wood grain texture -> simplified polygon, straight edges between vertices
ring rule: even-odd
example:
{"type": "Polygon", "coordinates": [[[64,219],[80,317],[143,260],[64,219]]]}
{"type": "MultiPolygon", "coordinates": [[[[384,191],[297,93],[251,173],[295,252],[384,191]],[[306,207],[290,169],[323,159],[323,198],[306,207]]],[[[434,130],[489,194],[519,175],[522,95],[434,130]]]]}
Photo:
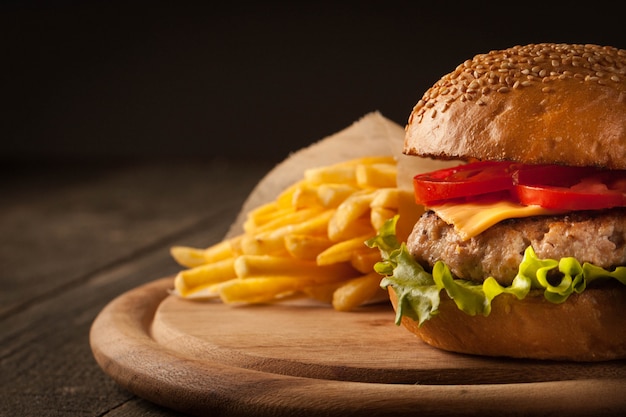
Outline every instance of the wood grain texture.
{"type": "Polygon", "coordinates": [[[219,240],[227,230],[249,192],[271,165],[215,160],[171,160],[165,161],[105,161],[14,167],[11,180],[0,180],[0,266],[0,359],[0,416],[118,417],[179,416],[184,414],[151,403],[122,388],[98,367],[89,346],[89,329],[96,315],[115,297],[142,284],[177,271],[180,267],[169,256],[169,247],[175,244],[208,245],[219,240]]]}
{"type": "Polygon", "coordinates": [[[168,296],[167,290],[173,284],[170,277],[134,289],[115,299],[100,313],[91,330],[91,347],[100,366],[120,385],[142,397],[168,407],[195,415],[214,413],[222,415],[265,415],[277,417],[302,413],[309,415],[388,415],[408,415],[417,412],[426,415],[548,415],[558,413],[572,416],[598,413],[618,415],[626,409],[626,364],[622,362],[590,365],[501,360],[469,357],[437,351],[423,344],[392,323],[393,315],[387,306],[369,307],[368,311],[345,314],[313,306],[258,306],[250,308],[234,308],[218,304],[199,305],[168,296]],[[350,337],[340,337],[347,331],[350,337]]]}

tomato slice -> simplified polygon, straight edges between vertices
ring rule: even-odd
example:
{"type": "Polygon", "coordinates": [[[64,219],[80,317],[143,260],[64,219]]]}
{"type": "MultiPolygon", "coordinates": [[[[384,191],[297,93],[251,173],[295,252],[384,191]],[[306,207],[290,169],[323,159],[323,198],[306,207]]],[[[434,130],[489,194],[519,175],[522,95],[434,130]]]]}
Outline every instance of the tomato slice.
{"type": "Polygon", "coordinates": [[[626,206],[626,170],[602,170],[590,167],[573,167],[554,165],[527,165],[509,162],[484,161],[457,166],[415,176],[413,181],[416,203],[428,206],[432,206],[452,201],[469,201],[512,200],[524,205],[537,205],[550,209],[571,211],[576,210],[593,210],[626,206]]]}
{"type": "Polygon", "coordinates": [[[465,198],[472,198],[511,189],[512,185],[512,168],[515,164],[508,162],[482,161],[439,170],[414,176],[413,182],[416,202],[423,205],[431,205],[454,199],[465,198]]]}
{"type": "Polygon", "coordinates": [[[565,167],[551,165],[545,166],[522,168],[514,174],[514,194],[522,205],[538,205],[548,209],[569,210],[594,210],[626,206],[626,171],[602,171],[592,168],[565,167]]]}

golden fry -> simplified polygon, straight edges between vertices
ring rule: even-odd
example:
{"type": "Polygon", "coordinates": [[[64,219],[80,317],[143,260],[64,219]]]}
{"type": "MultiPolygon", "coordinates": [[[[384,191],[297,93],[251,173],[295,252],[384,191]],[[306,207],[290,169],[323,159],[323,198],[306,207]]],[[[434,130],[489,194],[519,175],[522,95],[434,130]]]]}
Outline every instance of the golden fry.
{"type": "Polygon", "coordinates": [[[282,230],[282,235],[285,236],[288,234],[303,234],[318,235],[327,233],[328,225],[335,212],[333,209],[322,211],[322,212],[300,223],[292,225],[288,228],[282,230]]]}
{"type": "Polygon", "coordinates": [[[356,181],[359,186],[363,188],[372,188],[395,187],[397,183],[396,174],[396,169],[395,164],[377,164],[366,165],[362,164],[357,166],[356,171],[356,181]]]}
{"type": "Polygon", "coordinates": [[[358,250],[352,251],[352,256],[350,260],[351,266],[361,273],[365,274],[369,273],[373,270],[375,263],[381,261],[380,251],[378,249],[374,249],[365,247],[365,248],[358,250]]]}
{"type": "Polygon", "coordinates": [[[272,202],[260,206],[250,211],[247,216],[243,227],[245,232],[251,232],[255,230],[258,226],[263,224],[281,214],[285,208],[279,206],[276,202],[272,202]]]}
{"type": "Polygon", "coordinates": [[[241,240],[241,255],[268,255],[279,256],[288,254],[285,246],[283,234],[273,233],[261,233],[256,235],[245,234],[241,240]]]}
{"type": "Polygon", "coordinates": [[[295,189],[292,196],[291,206],[297,210],[308,208],[321,206],[321,203],[318,197],[317,188],[316,186],[311,185],[303,183],[295,189]]]}
{"type": "Polygon", "coordinates": [[[302,293],[308,297],[314,300],[331,305],[332,305],[332,301],[334,292],[342,285],[347,281],[339,281],[335,282],[324,284],[313,285],[302,289],[302,293]]]}
{"type": "Polygon", "coordinates": [[[336,243],[328,248],[317,256],[316,261],[317,265],[329,265],[341,262],[351,262],[353,252],[366,248],[364,241],[374,236],[372,234],[368,234],[366,235],[360,236],[336,243]]]}
{"type": "Polygon", "coordinates": [[[400,206],[402,191],[396,188],[381,188],[374,191],[374,196],[371,202],[371,207],[391,208],[396,209],[400,206]]]}
{"type": "Polygon", "coordinates": [[[370,214],[370,220],[372,227],[376,230],[380,229],[383,225],[385,221],[393,217],[398,212],[395,210],[382,207],[372,207],[370,214]]]}
{"type": "Polygon", "coordinates": [[[286,211],[279,216],[258,226],[253,232],[255,234],[276,230],[285,226],[296,225],[308,220],[323,212],[325,209],[321,207],[312,207],[300,210],[286,211]]]}
{"type": "Polygon", "coordinates": [[[361,157],[353,159],[338,163],[337,165],[361,165],[384,164],[396,164],[396,159],[392,156],[368,156],[364,157],[361,157]]]}
{"type": "Polygon", "coordinates": [[[175,293],[185,298],[198,300],[203,299],[214,299],[220,297],[219,288],[223,283],[222,282],[215,284],[210,284],[202,285],[195,287],[187,289],[184,295],[179,293],[177,288],[175,286],[175,293]]]}
{"type": "Polygon", "coordinates": [[[210,285],[229,280],[236,277],[235,270],[235,258],[228,258],[223,260],[207,264],[181,271],[176,275],[174,284],[177,291],[183,296],[198,287],[210,285]]]}
{"type": "Polygon", "coordinates": [[[301,186],[302,180],[293,184],[281,192],[276,199],[275,203],[278,209],[288,208],[292,208],[293,195],[297,188],[301,186]]]}
{"type": "Polygon", "coordinates": [[[328,229],[328,235],[331,240],[338,241],[371,232],[367,229],[363,230],[363,221],[360,225],[358,220],[368,214],[373,197],[373,192],[358,192],[353,194],[341,203],[332,217],[329,222],[328,229]]]}
{"type": "Polygon", "coordinates": [[[313,261],[302,260],[285,257],[279,257],[264,255],[259,256],[251,255],[242,255],[235,260],[234,267],[236,276],[240,278],[247,278],[255,276],[279,276],[304,277],[311,278],[313,282],[327,282],[349,277],[354,276],[355,271],[349,263],[340,263],[329,265],[319,266],[313,261]]]}
{"type": "Polygon", "coordinates": [[[190,247],[182,246],[174,246],[170,248],[170,254],[175,261],[180,265],[186,267],[191,268],[205,264],[207,262],[204,256],[204,250],[190,247]]]}
{"type": "Polygon", "coordinates": [[[318,255],[333,244],[333,242],[329,240],[327,236],[323,235],[295,234],[290,234],[284,237],[284,244],[289,255],[296,259],[315,260],[318,255]]]}
{"type": "Polygon", "coordinates": [[[317,188],[318,201],[325,207],[329,207],[336,208],[351,195],[359,190],[358,187],[347,184],[320,184],[317,188]]]}
{"type": "Polygon", "coordinates": [[[312,184],[338,183],[347,184],[352,184],[356,185],[356,171],[354,166],[342,164],[337,164],[329,166],[309,169],[305,171],[304,176],[306,181],[312,184]]]}
{"type": "Polygon", "coordinates": [[[240,255],[243,254],[242,247],[242,242],[243,238],[247,235],[243,234],[235,237],[228,240],[234,258],[235,257],[240,255]]]}
{"type": "Polygon", "coordinates": [[[339,311],[349,311],[363,304],[374,297],[378,292],[382,291],[380,287],[381,277],[377,272],[372,272],[366,275],[352,279],[340,287],[333,293],[332,307],[339,311]]]}
{"type": "Polygon", "coordinates": [[[242,238],[239,236],[224,240],[205,249],[204,254],[205,260],[208,262],[213,262],[233,257],[236,255],[234,248],[237,247],[238,241],[242,238]]]}
{"type": "Polygon", "coordinates": [[[307,283],[303,280],[289,276],[276,277],[258,277],[246,279],[237,279],[226,282],[219,287],[219,292],[221,300],[225,303],[261,303],[274,301],[279,298],[290,295],[303,288],[307,283]]]}
{"type": "Polygon", "coordinates": [[[170,248],[170,253],[176,262],[185,267],[191,268],[235,256],[235,252],[233,250],[233,245],[238,238],[239,237],[221,241],[205,249],[195,248],[183,246],[174,246],[170,248]]]}
{"type": "Polygon", "coordinates": [[[287,255],[287,249],[285,243],[285,237],[294,234],[299,234],[320,235],[325,234],[328,227],[328,223],[334,212],[330,210],[323,211],[318,214],[312,214],[319,210],[307,211],[310,216],[299,222],[290,223],[282,225],[273,230],[266,230],[260,233],[254,234],[246,234],[241,240],[241,250],[243,254],[254,255],[260,255],[264,254],[275,255],[287,255]]]}

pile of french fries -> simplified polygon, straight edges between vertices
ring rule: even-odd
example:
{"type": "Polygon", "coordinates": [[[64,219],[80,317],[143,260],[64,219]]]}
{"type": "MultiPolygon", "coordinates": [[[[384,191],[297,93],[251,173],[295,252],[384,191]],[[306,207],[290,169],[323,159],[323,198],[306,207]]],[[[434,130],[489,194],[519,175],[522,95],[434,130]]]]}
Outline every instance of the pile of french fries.
{"type": "Polygon", "coordinates": [[[338,311],[349,311],[375,298],[380,291],[381,276],[373,271],[373,265],[381,259],[378,249],[368,248],[364,242],[375,235],[379,227],[388,219],[398,213],[402,192],[396,185],[396,162],[392,156],[364,157],[328,166],[305,170],[303,179],[284,190],[275,200],[251,211],[247,216],[241,235],[227,239],[207,248],[176,246],[171,248],[171,255],[184,269],[176,275],[174,293],[184,298],[218,298],[226,304],[275,302],[292,296],[304,296],[330,304],[338,311]]]}

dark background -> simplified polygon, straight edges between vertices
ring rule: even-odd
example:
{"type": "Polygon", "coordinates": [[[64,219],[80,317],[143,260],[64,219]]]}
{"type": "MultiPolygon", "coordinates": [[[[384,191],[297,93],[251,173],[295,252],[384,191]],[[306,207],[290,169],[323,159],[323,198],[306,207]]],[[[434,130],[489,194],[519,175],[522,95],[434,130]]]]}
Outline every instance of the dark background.
{"type": "Polygon", "coordinates": [[[622,14],[604,4],[599,8],[525,2],[507,6],[461,2],[466,6],[432,0],[425,2],[380,1],[376,3],[274,2],[212,4],[201,2],[56,2],[12,1],[0,3],[0,103],[0,160],[19,161],[133,157],[243,157],[279,161],[292,151],[346,127],[368,112],[376,110],[402,125],[421,94],[442,75],[475,54],[520,44],[540,42],[596,43],[626,48],[626,31],[622,14]]]}

